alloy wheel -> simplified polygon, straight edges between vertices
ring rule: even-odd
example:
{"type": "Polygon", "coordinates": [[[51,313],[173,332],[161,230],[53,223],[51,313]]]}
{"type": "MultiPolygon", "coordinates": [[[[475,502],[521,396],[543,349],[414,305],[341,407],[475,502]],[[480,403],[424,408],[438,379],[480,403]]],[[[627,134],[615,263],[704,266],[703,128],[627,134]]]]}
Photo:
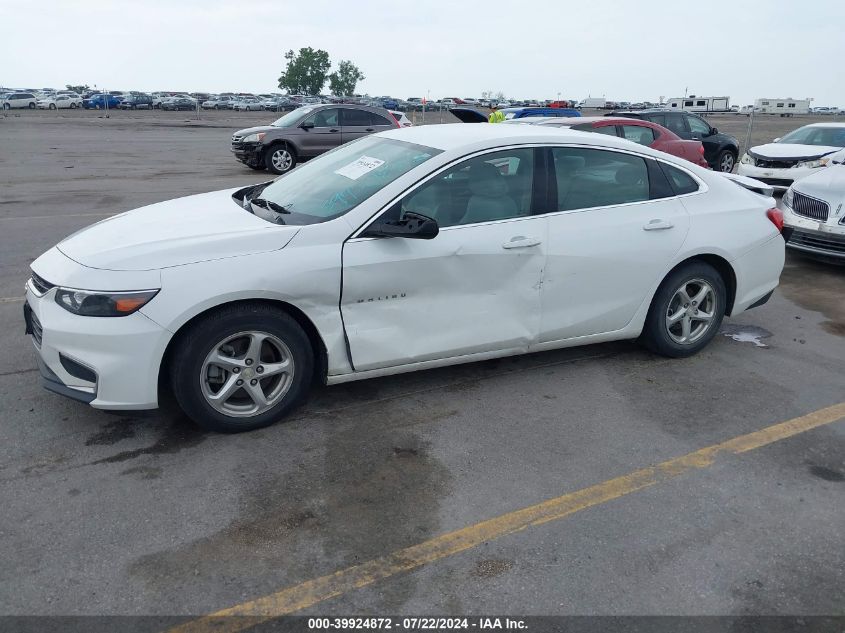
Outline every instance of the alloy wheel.
{"type": "Polygon", "coordinates": [[[716,316],[718,305],[716,292],[709,282],[702,279],[693,279],[685,282],[677,289],[669,303],[665,320],[665,324],[670,338],[676,343],[683,345],[692,345],[704,336],[712,326],[716,316]]]}
{"type": "Polygon", "coordinates": [[[734,165],[734,158],[732,154],[726,153],[722,158],[719,166],[721,171],[727,173],[732,172],[734,165]]]}
{"type": "Polygon", "coordinates": [[[251,417],[269,410],[282,400],[291,387],[295,368],[292,353],[286,344],[279,338],[266,332],[256,331],[243,331],[227,337],[213,347],[203,362],[199,378],[203,396],[209,405],[224,415],[235,417],[251,417]]]}
{"type": "Polygon", "coordinates": [[[287,171],[291,167],[292,161],[292,155],[285,149],[278,149],[273,152],[271,160],[274,167],[281,172],[287,171]]]}

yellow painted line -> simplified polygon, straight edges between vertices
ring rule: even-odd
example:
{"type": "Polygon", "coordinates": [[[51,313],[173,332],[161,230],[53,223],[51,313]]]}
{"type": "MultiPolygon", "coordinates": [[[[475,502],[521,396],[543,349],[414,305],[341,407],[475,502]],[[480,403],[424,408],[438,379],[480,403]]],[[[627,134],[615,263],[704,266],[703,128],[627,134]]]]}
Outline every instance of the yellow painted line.
{"type": "Polygon", "coordinates": [[[4,303],[23,302],[25,299],[25,297],[3,297],[1,298],[0,299],[0,303],[4,303]]]}
{"type": "Polygon", "coordinates": [[[494,539],[562,518],[666,481],[693,470],[708,468],[720,454],[741,454],[837,421],[845,417],[844,402],[744,435],[693,452],[640,470],[442,535],[373,560],[295,585],[272,594],[239,604],[169,629],[170,633],[234,633],[254,626],[265,620],[295,612],[376,582],[473,548],[494,539]],[[230,616],[254,616],[236,619],[230,616]]]}

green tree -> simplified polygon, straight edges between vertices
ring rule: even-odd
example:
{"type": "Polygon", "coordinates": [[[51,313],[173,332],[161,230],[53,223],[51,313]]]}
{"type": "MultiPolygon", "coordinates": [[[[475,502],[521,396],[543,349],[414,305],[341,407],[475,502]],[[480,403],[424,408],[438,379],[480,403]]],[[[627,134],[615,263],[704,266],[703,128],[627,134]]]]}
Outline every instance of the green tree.
{"type": "Polygon", "coordinates": [[[91,91],[91,88],[86,84],[84,85],[66,85],[66,89],[78,94],[86,93],[91,91]]]}
{"type": "Polygon", "coordinates": [[[290,49],[286,54],[287,66],[279,78],[278,83],[279,88],[285,89],[292,93],[302,93],[310,95],[315,95],[319,94],[326,82],[328,71],[330,67],[329,55],[326,51],[309,47],[303,47],[297,53],[290,49]]]}
{"type": "Polygon", "coordinates": [[[341,60],[338,65],[338,69],[329,75],[329,84],[331,93],[336,96],[348,96],[354,94],[357,83],[365,79],[364,75],[357,66],[350,61],[346,60],[341,60]]]}

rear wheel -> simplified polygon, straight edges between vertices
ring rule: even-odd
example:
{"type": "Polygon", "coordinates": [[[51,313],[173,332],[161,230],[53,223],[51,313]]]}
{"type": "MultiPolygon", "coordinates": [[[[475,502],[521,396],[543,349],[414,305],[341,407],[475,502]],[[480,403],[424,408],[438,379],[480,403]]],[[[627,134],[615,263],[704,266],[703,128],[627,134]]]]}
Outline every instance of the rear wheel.
{"type": "Polygon", "coordinates": [[[29,104],[29,108],[31,109],[35,109],[36,107],[36,103],[34,102],[30,102],[29,104]]]}
{"type": "Polygon", "coordinates": [[[77,107],[75,103],[71,102],[70,106],[70,109],[76,109],[76,107],[77,107]]]}
{"type": "Polygon", "coordinates": [[[721,275],[711,266],[704,262],[691,262],[673,271],[662,283],[655,294],[644,327],[641,340],[651,351],[669,357],[687,357],[695,354],[706,346],[717,333],[724,315],[726,303],[726,289],[721,275]]]}
{"type": "Polygon", "coordinates": [[[57,108],[56,104],[50,104],[49,107],[49,109],[54,110],[58,109],[57,108]]]}
{"type": "Polygon", "coordinates": [[[736,155],[730,150],[723,150],[718,156],[716,166],[717,170],[726,173],[732,172],[736,162],[736,155]]]}
{"type": "Polygon", "coordinates": [[[286,145],[276,145],[269,148],[265,153],[265,165],[268,170],[276,174],[283,174],[291,170],[296,165],[296,158],[294,150],[286,145]]]}
{"type": "Polygon", "coordinates": [[[220,309],[197,322],[183,337],[176,348],[170,368],[170,377],[174,395],[185,413],[199,425],[209,430],[227,433],[247,431],[267,426],[279,420],[305,397],[313,372],[313,351],[308,337],[296,321],[285,312],[264,304],[237,304],[220,309]]]}

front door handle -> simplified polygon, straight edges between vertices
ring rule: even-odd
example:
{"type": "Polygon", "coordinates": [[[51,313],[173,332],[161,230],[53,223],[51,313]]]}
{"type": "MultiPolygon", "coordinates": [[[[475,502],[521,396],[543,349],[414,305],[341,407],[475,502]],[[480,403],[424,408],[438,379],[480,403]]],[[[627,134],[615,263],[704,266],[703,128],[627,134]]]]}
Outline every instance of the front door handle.
{"type": "Polygon", "coordinates": [[[647,231],[654,230],[664,230],[673,228],[673,223],[669,221],[661,219],[653,219],[643,226],[643,229],[647,231]]]}
{"type": "Polygon", "coordinates": [[[366,128],[366,132],[373,132],[374,130],[374,128],[366,128]]]}
{"type": "Polygon", "coordinates": [[[532,247],[541,244],[541,240],[532,237],[516,236],[509,241],[502,244],[502,248],[507,249],[511,249],[532,247]]]}
{"type": "Polygon", "coordinates": [[[329,132],[334,133],[339,132],[339,130],[334,128],[333,128],[329,130],[329,132]]]}

